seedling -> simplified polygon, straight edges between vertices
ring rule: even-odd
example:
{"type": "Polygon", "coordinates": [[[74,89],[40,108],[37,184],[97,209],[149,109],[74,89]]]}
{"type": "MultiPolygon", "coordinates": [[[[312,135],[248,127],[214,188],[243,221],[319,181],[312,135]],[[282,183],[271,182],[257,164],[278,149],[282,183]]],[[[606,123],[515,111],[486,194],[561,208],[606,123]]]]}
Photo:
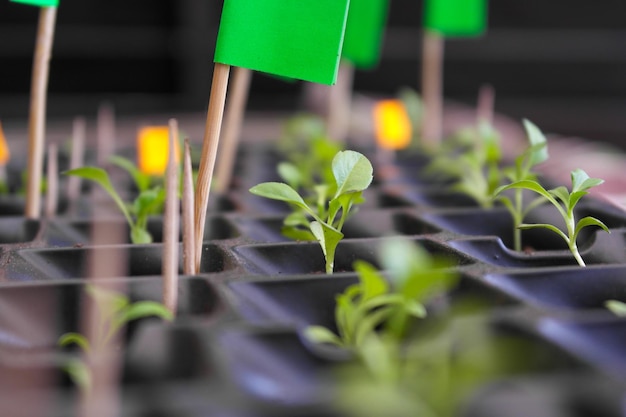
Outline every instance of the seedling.
{"type": "Polygon", "coordinates": [[[608,309],[617,316],[622,317],[626,317],[626,303],[623,302],[618,300],[607,300],[605,303],[605,307],[608,309]]]}
{"type": "MultiPolygon", "coordinates": [[[[547,141],[544,135],[538,127],[524,118],[523,123],[530,145],[521,155],[516,158],[513,166],[503,168],[502,173],[511,183],[519,183],[525,181],[532,182],[536,184],[537,174],[532,171],[534,167],[548,159],[547,145],[547,141]]],[[[495,190],[493,194],[495,198],[503,204],[511,214],[513,222],[514,250],[518,251],[522,250],[521,230],[520,226],[528,213],[539,205],[545,202],[542,196],[525,205],[523,199],[523,188],[507,186],[502,186],[495,190]],[[512,198],[501,193],[507,189],[514,189],[512,198]]]]}
{"type": "Polygon", "coordinates": [[[357,152],[348,150],[337,153],[332,161],[333,182],[321,184],[312,187],[316,202],[314,206],[310,205],[294,188],[287,184],[276,182],[269,182],[258,184],[250,189],[251,193],[263,197],[286,202],[295,208],[294,212],[285,218],[283,231],[288,237],[304,240],[317,240],[320,244],[326,261],[325,271],[329,274],[333,272],[336,247],[344,236],[341,230],[345,222],[355,205],[363,202],[362,193],[371,184],[373,177],[373,168],[369,160],[363,155],[357,152]]]}
{"type": "Polygon", "coordinates": [[[571,172],[572,191],[570,193],[566,187],[562,186],[549,190],[547,190],[535,180],[526,180],[518,181],[500,188],[498,192],[513,189],[520,191],[526,189],[536,193],[549,202],[557,209],[565,222],[566,229],[566,233],[561,230],[557,227],[551,224],[521,224],[517,226],[521,229],[545,228],[556,233],[564,239],[567,244],[569,249],[580,266],[586,266],[578,250],[576,241],[579,234],[582,229],[589,226],[594,226],[599,227],[610,233],[608,227],[601,221],[594,217],[588,216],[576,221],[574,210],[581,198],[587,194],[589,189],[604,183],[603,179],[591,178],[582,169],[578,169],[571,172]]]}
{"type": "Polygon", "coordinates": [[[66,171],[65,170],[64,175],[73,175],[96,182],[108,193],[124,216],[130,227],[130,237],[133,244],[152,243],[152,237],[147,229],[147,223],[149,216],[161,212],[165,197],[165,190],[161,187],[150,188],[142,190],[132,203],[128,205],[124,202],[111,183],[108,173],[103,169],[96,167],[83,167],[66,171]]]}
{"type": "MultiPolygon", "coordinates": [[[[87,337],[82,334],[74,332],[65,333],[58,339],[58,345],[62,347],[73,345],[77,345],[87,356],[99,354],[110,348],[115,337],[126,324],[132,321],[146,317],[155,316],[167,321],[173,321],[173,315],[163,304],[153,301],[140,301],[132,303],[126,295],[113,291],[87,284],[86,289],[87,294],[94,300],[96,313],[94,338],[90,341],[87,337]]],[[[78,386],[89,391],[91,384],[91,370],[87,362],[79,359],[73,359],[68,362],[64,368],[78,386]]]]}
{"type": "Polygon", "coordinates": [[[391,283],[369,263],[357,260],[353,266],[359,277],[359,283],[350,286],[341,294],[337,295],[335,317],[338,335],[323,326],[309,326],[305,332],[309,339],[318,343],[328,343],[360,353],[364,344],[380,326],[385,337],[400,340],[404,335],[411,318],[425,318],[426,310],[423,303],[433,296],[450,287],[455,280],[454,274],[445,268],[450,265],[442,260],[433,258],[421,248],[401,240],[388,241],[382,250],[382,265],[389,271],[392,277],[391,283]]]}

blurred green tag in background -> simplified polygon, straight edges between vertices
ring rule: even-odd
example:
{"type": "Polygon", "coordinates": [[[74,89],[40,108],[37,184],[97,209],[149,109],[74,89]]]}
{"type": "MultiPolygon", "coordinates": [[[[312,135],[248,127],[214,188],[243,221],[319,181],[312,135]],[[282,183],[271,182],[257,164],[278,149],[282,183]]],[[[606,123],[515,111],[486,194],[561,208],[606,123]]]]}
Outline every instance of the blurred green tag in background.
{"type": "Polygon", "coordinates": [[[349,0],[225,0],[216,45],[215,62],[230,65],[243,67],[280,76],[327,84],[335,84],[344,36],[349,0]]]}
{"type": "Polygon", "coordinates": [[[59,0],[10,0],[11,2],[27,4],[29,5],[43,7],[58,7],[59,0]]]}
{"type": "Polygon", "coordinates": [[[375,67],[379,62],[381,46],[388,9],[389,0],[351,0],[349,10],[345,33],[342,56],[356,67],[364,69],[375,67]]]}
{"type": "Polygon", "coordinates": [[[476,36],[480,35],[485,31],[487,19],[487,0],[426,0],[425,4],[424,19],[424,24],[425,28],[438,32],[444,36],[456,37],[454,36],[465,37],[476,36]]]}

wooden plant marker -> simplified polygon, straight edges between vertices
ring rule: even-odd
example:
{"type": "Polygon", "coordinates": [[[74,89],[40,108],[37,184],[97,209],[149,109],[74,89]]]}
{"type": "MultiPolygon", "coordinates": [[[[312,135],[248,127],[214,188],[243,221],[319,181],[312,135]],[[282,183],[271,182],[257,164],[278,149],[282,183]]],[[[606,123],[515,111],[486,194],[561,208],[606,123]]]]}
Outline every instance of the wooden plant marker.
{"type": "Polygon", "coordinates": [[[225,0],[218,35],[214,60],[215,65],[197,181],[194,218],[195,224],[196,253],[195,262],[198,269],[201,261],[202,247],[210,187],[216,158],[230,71],[230,66],[242,67],[279,76],[329,84],[333,84],[336,80],[348,8],[349,0],[300,0],[296,2],[280,0],[225,0]]]}
{"type": "MultiPolygon", "coordinates": [[[[71,146],[71,152],[69,165],[69,169],[74,169],[84,166],[86,131],[86,121],[84,117],[76,117],[73,122],[71,146]]],[[[77,176],[69,176],[67,180],[67,197],[72,207],[75,208],[78,199],[80,195],[81,178],[77,176]]]]}
{"type": "Polygon", "coordinates": [[[97,141],[96,145],[97,157],[97,162],[99,166],[103,167],[107,165],[110,157],[115,154],[116,126],[114,107],[108,103],[104,103],[99,106],[97,114],[97,141]]]}
{"type": "Polygon", "coordinates": [[[435,147],[442,138],[443,100],[443,71],[444,49],[444,37],[469,37],[481,35],[485,31],[487,16],[486,10],[487,0],[426,0],[425,5],[422,56],[422,94],[424,105],[424,113],[422,125],[422,139],[427,146],[435,147]]]}
{"type": "Polygon", "coordinates": [[[58,177],[58,153],[56,144],[53,143],[48,146],[47,169],[47,185],[45,211],[45,217],[49,219],[55,217],[58,205],[59,186],[58,177]]]}
{"type": "Polygon", "coordinates": [[[183,245],[183,273],[186,275],[195,275],[198,273],[195,262],[195,245],[194,222],[194,190],[192,166],[190,147],[189,140],[185,139],[184,147],[183,164],[182,204],[182,223],[183,245]]]}
{"type": "Polygon", "coordinates": [[[11,0],[11,1],[40,7],[40,12],[33,64],[29,113],[27,179],[26,196],[25,217],[29,218],[38,219],[41,213],[41,187],[45,141],[46,119],[46,105],[49,74],[49,68],[55,28],[58,0],[11,0]]]}
{"type": "Polygon", "coordinates": [[[492,126],[494,113],[495,92],[494,88],[490,85],[487,84],[482,86],[479,90],[478,100],[477,107],[477,122],[485,122],[492,126]]]}
{"type": "Polygon", "coordinates": [[[175,154],[175,150],[178,144],[178,124],[176,119],[170,119],[169,124],[169,143],[167,149],[168,160],[165,180],[166,191],[166,195],[164,219],[163,242],[162,275],[163,273],[163,303],[172,313],[175,317],[178,303],[178,279],[179,221],[178,176],[178,165],[175,154]]]}
{"type": "Polygon", "coordinates": [[[220,194],[226,193],[231,183],[236,155],[240,139],[241,129],[249,93],[252,71],[246,68],[240,67],[236,67],[234,71],[232,90],[228,98],[224,131],[222,142],[222,148],[220,148],[220,157],[217,163],[215,190],[220,194]]]}

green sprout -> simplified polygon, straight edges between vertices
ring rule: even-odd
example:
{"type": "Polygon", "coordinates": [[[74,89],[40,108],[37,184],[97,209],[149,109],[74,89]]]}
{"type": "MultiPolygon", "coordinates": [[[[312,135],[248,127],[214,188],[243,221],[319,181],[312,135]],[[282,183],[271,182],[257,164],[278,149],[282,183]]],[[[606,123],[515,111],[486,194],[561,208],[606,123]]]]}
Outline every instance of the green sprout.
{"type": "Polygon", "coordinates": [[[544,228],[552,231],[562,237],[567,244],[569,249],[580,266],[586,266],[577,248],[577,238],[582,229],[589,226],[596,226],[610,233],[608,227],[600,220],[592,216],[588,216],[576,221],[574,210],[581,198],[588,194],[588,190],[603,183],[603,179],[591,178],[581,169],[577,169],[571,172],[572,191],[570,193],[567,188],[562,186],[549,190],[547,190],[535,180],[524,180],[515,182],[499,189],[497,193],[510,189],[514,189],[520,191],[526,189],[536,193],[549,202],[556,208],[564,220],[566,228],[566,232],[551,224],[519,224],[518,227],[524,230],[538,228],[544,228]]]}
{"type": "Polygon", "coordinates": [[[362,192],[369,187],[373,178],[373,166],[363,154],[348,150],[337,153],[332,161],[333,182],[315,185],[311,191],[314,196],[315,204],[310,204],[293,188],[287,184],[276,182],[268,182],[259,184],[251,188],[250,192],[256,195],[267,198],[286,202],[296,209],[284,219],[283,233],[289,237],[302,240],[316,240],[320,243],[326,262],[325,272],[331,274],[334,269],[334,262],[336,247],[344,236],[342,230],[344,223],[355,206],[363,202],[362,192]]]}
{"type": "MultiPolygon", "coordinates": [[[[132,303],[126,295],[110,290],[86,284],[86,291],[95,302],[96,312],[95,334],[93,340],[89,341],[87,337],[80,333],[70,332],[63,334],[58,341],[58,345],[62,347],[76,345],[88,356],[104,352],[111,344],[124,326],[131,321],[151,316],[159,317],[167,321],[173,321],[173,314],[163,304],[153,301],[140,301],[132,303]]],[[[87,362],[81,359],[72,359],[67,362],[64,369],[77,386],[89,392],[92,380],[91,370],[87,362]]]]}
{"type": "MultiPolygon", "coordinates": [[[[516,158],[513,166],[503,168],[501,173],[512,183],[519,183],[524,181],[528,181],[536,183],[537,174],[532,171],[534,167],[548,159],[547,141],[544,135],[538,127],[524,118],[523,123],[530,145],[521,155],[516,158]]],[[[493,191],[493,196],[505,206],[512,216],[513,224],[514,250],[521,251],[522,247],[521,230],[520,226],[528,213],[539,205],[545,202],[542,197],[538,198],[526,205],[523,200],[523,188],[504,186],[493,191]],[[514,193],[512,197],[506,195],[501,193],[507,189],[514,189],[514,193]]]]}
{"type": "Polygon", "coordinates": [[[623,302],[618,300],[607,300],[604,304],[607,309],[608,309],[614,314],[619,317],[626,317],[626,303],[623,302]]]}
{"type": "MultiPolygon", "coordinates": [[[[136,244],[151,243],[153,239],[147,228],[148,217],[162,212],[165,196],[165,190],[160,186],[150,188],[143,175],[138,171],[133,175],[140,191],[138,195],[131,204],[126,204],[114,188],[106,171],[101,168],[95,167],[83,167],[63,172],[66,175],[72,175],[93,181],[102,187],[114,201],[129,225],[131,242],[136,244]]],[[[121,166],[125,165],[122,158],[116,158],[113,162],[121,166]]]]}
{"type": "Polygon", "coordinates": [[[367,339],[382,326],[384,334],[395,339],[401,339],[405,333],[411,318],[423,318],[427,315],[423,302],[450,287],[454,281],[455,275],[445,267],[449,264],[443,260],[433,258],[421,248],[403,240],[390,240],[384,245],[382,251],[382,262],[393,278],[391,283],[369,263],[360,260],[355,262],[354,268],[358,275],[359,283],[350,286],[336,298],[335,318],[338,334],[322,326],[309,326],[306,330],[307,337],[317,343],[329,343],[359,353],[367,339]]]}

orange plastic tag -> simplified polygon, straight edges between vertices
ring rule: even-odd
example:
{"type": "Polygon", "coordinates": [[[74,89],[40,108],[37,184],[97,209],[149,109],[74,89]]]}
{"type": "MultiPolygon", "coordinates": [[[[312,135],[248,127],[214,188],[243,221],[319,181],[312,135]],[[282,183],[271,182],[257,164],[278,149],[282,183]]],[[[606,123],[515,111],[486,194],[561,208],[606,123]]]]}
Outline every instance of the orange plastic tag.
{"type": "Polygon", "coordinates": [[[403,103],[399,100],[384,100],[377,103],[374,108],[374,120],[377,142],[379,146],[386,149],[397,150],[406,148],[410,144],[412,133],[412,128],[411,123],[403,103]]]}
{"type": "Polygon", "coordinates": [[[5,165],[7,164],[10,158],[10,152],[2,126],[0,122],[0,165],[4,166],[5,165]]]}
{"type": "MultiPolygon", "coordinates": [[[[146,174],[151,175],[160,176],[164,174],[166,169],[169,152],[168,137],[169,139],[169,130],[168,126],[148,126],[140,129],[137,138],[137,144],[138,166],[140,171],[146,174]]],[[[178,145],[175,149],[175,159],[178,164],[180,160],[180,150],[178,145]]]]}

